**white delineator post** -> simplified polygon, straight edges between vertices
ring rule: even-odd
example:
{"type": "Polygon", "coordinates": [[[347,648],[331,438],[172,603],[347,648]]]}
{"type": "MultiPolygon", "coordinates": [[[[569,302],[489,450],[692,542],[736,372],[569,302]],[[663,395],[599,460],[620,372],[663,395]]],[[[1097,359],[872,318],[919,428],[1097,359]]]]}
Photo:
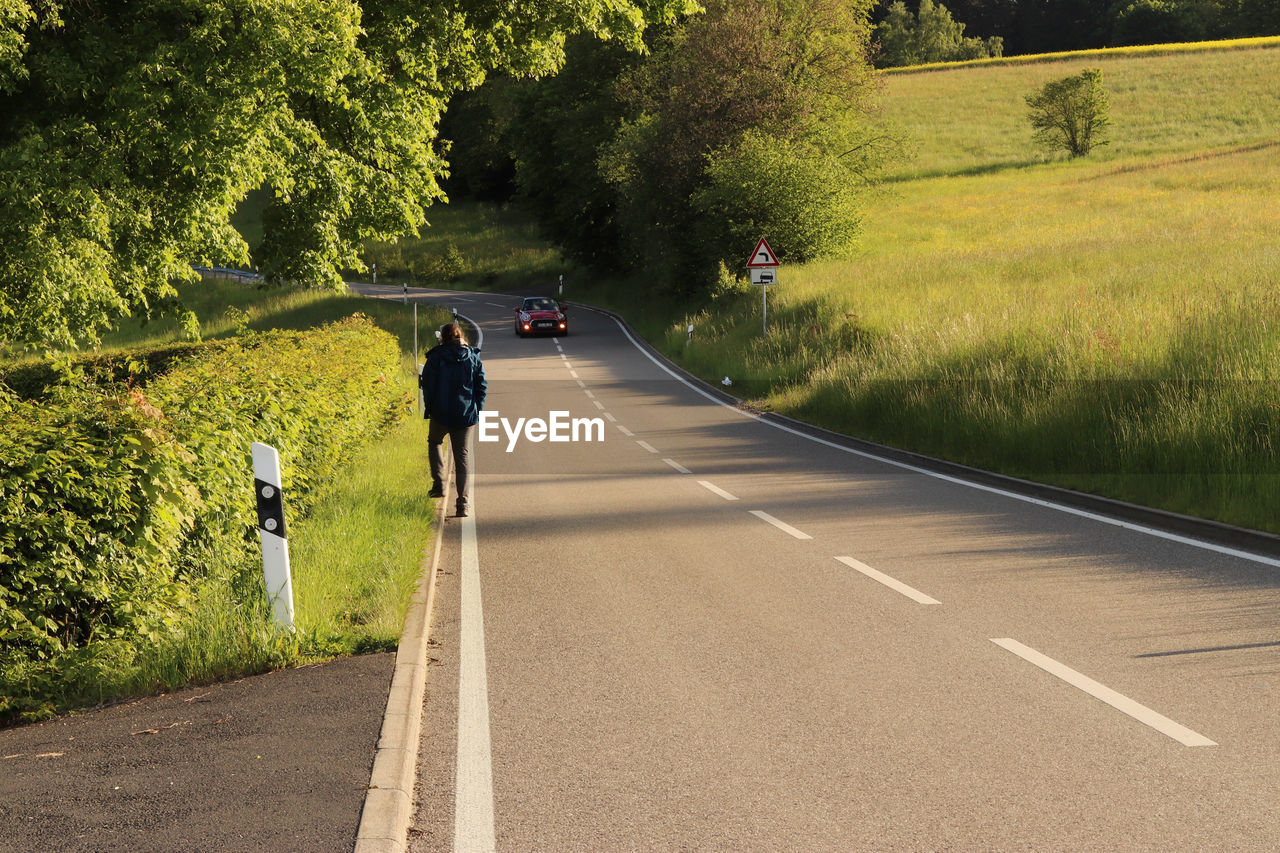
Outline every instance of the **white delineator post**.
{"type": "Polygon", "coordinates": [[[276,448],[254,441],[251,446],[255,483],[255,494],[261,544],[266,592],[276,622],[292,631],[294,625],[294,609],[288,549],[284,516],[279,459],[276,448]]]}
{"type": "MultiPolygon", "coordinates": [[[[414,357],[415,371],[420,378],[421,372],[421,366],[419,363],[418,319],[418,307],[415,301],[413,310],[414,320],[414,357]]],[[[415,414],[421,413],[422,398],[420,380],[417,393],[415,397],[415,414]]]]}

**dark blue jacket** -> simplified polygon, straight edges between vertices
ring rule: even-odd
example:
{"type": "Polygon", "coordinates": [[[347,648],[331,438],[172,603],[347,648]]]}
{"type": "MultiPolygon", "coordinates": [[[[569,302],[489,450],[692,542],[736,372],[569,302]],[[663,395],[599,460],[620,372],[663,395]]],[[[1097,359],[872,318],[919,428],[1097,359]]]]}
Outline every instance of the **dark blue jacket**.
{"type": "Polygon", "coordinates": [[[477,352],[459,342],[434,346],[428,353],[419,381],[424,401],[424,416],[449,427],[462,427],[475,425],[483,408],[487,387],[483,366],[477,352]]]}

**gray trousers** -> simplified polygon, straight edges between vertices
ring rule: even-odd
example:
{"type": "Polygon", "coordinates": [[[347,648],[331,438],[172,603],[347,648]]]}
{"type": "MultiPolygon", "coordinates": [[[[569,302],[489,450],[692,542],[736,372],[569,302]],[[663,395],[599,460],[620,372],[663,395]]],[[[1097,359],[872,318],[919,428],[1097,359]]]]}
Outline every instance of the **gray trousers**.
{"type": "Polygon", "coordinates": [[[433,484],[443,483],[442,468],[442,446],[445,436],[449,437],[453,457],[457,499],[459,503],[466,503],[469,495],[470,463],[470,434],[475,427],[449,427],[432,418],[429,425],[428,444],[428,458],[433,484]]]}

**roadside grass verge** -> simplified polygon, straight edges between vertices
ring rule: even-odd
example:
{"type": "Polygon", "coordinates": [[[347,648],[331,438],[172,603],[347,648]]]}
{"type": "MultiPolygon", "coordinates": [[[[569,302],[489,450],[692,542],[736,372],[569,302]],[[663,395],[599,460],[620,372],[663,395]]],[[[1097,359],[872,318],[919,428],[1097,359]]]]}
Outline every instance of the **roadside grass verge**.
{"type": "Polygon", "coordinates": [[[394,649],[400,637],[407,604],[415,588],[429,543],[433,540],[434,500],[428,498],[425,453],[427,432],[423,418],[411,416],[365,449],[342,477],[329,484],[290,540],[297,623],[306,654],[332,654],[394,649]]]}
{"type": "Polygon", "coordinates": [[[262,587],[260,556],[251,552],[237,565],[208,568],[208,579],[194,587],[191,606],[173,630],[132,643],[91,644],[68,660],[66,670],[55,673],[33,669],[27,710],[10,721],[31,722],[59,713],[113,701],[327,660],[338,656],[395,650],[405,614],[432,538],[433,501],[427,497],[420,460],[426,432],[420,420],[410,418],[388,431],[356,457],[343,475],[324,488],[306,519],[289,518],[296,632],[287,632],[273,623],[262,587]]]}
{"type": "MultiPolygon", "coordinates": [[[[27,667],[27,692],[8,721],[32,721],[55,713],[193,684],[205,683],[352,654],[395,648],[408,604],[433,536],[434,502],[426,496],[425,427],[421,418],[403,411],[327,483],[318,484],[305,518],[287,505],[297,631],[277,629],[266,606],[256,534],[240,556],[223,565],[205,565],[190,581],[189,603],[178,620],[159,631],[130,642],[90,643],[68,658],[60,672],[38,664],[27,667]]],[[[184,302],[201,312],[205,337],[231,337],[243,329],[307,329],[362,312],[399,340],[403,370],[386,379],[409,400],[416,390],[411,308],[396,303],[314,291],[262,289],[224,281],[208,281],[181,287],[184,302]]],[[[176,323],[153,323],[144,328],[123,328],[103,344],[123,352],[182,338],[176,323]]],[[[418,310],[424,336],[448,318],[443,311],[418,310]]],[[[252,488],[246,446],[245,489],[252,488]]]]}

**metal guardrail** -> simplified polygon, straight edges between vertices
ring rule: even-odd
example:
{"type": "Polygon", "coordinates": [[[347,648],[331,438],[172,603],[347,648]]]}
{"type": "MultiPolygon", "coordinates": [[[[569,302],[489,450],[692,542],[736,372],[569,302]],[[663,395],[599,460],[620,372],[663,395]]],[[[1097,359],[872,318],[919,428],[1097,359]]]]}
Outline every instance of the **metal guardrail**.
{"type": "Polygon", "coordinates": [[[233,280],[243,282],[260,282],[264,280],[262,275],[251,271],[222,267],[204,267],[192,265],[194,270],[204,277],[223,280],[233,280]]]}

